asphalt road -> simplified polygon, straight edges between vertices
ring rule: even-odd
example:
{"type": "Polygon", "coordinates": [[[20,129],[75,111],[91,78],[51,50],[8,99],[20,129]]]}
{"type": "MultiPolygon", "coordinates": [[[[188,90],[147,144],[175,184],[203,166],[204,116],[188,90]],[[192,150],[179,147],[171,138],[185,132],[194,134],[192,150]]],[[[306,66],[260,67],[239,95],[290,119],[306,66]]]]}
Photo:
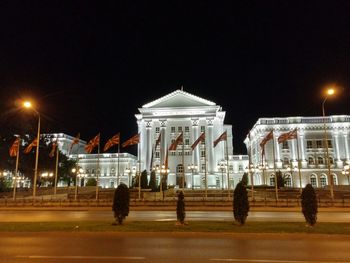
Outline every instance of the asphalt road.
{"type": "MultiPolygon", "coordinates": [[[[97,210],[81,211],[61,211],[39,210],[13,210],[9,211],[0,211],[0,222],[42,222],[65,221],[108,221],[113,220],[113,216],[112,211],[101,211],[97,210]]],[[[305,220],[301,212],[291,211],[251,211],[249,213],[247,221],[264,221],[287,222],[304,222],[305,220]]],[[[128,221],[176,221],[176,211],[130,211],[129,216],[125,219],[128,221]]],[[[186,211],[186,221],[198,221],[202,220],[211,221],[233,221],[233,216],[232,211],[186,211]]],[[[350,212],[346,211],[319,211],[317,222],[350,222],[350,212]]]]}
{"type": "Polygon", "coordinates": [[[150,262],[154,263],[161,262],[212,262],[273,263],[313,263],[350,262],[349,236],[333,236],[331,241],[327,235],[305,235],[295,234],[291,235],[279,234],[219,234],[197,233],[88,233],[2,233],[0,241],[0,262],[23,263],[91,263],[130,262],[150,262]]]}

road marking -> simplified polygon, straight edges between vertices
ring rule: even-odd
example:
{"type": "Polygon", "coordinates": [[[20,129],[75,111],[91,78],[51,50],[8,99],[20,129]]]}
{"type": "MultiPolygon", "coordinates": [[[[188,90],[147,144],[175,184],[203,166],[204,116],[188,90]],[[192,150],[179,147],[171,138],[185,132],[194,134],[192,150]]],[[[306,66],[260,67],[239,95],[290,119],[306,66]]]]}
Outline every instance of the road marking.
{"type": "Polygon", "coordinates": [[[140,257],[114,256],[54,256],[36,255],[29,255],[27,256],[16,256],[16,258],[20,258],[37,259],[103,259],[112,259],[116,260],[120,259],[127,260],[143,260],[146,258],[144,257],[140,257]]]}
{"type": "MultiPolygon", "coordinates": [[[[260,259],[262,260],[256,259],[244,259],[222,258],[223,259],[217,258],[209,259],[211,261],[233,262],[248,262],[267,263],[331,263],[335,261],[318,261],[300,260],[274,260],[270,259],[268,260],[260,259]]],[[[344,263],[349,263],[349,261],[337,261],[335,262],[344,263]]]]}

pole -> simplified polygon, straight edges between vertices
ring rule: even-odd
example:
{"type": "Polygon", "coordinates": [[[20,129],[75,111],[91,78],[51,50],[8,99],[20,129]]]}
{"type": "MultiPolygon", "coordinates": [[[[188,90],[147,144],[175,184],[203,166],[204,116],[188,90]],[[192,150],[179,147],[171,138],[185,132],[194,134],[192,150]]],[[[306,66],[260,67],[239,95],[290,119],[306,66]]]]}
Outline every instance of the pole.
{"type": "Polygon", "coordinates": [[[323,102],[322,105],[323,122],[324,128],[324,142],[326,149],[326,163],[328,171],[328,178],[329,182],[331,199],[332,204],[333,206],[334,200],[333,183],[333,179],[331,175],[331,172],[329,160],[329,153],[328,144],[327,133],[325,117],[325,112],[324,105],[328,97],[326,97],[323,102]]]}
{"type": "Polygon", "coordinates": [[[118,143],[118,153],[117,158],[118,156],[117,161],[117,171],[118,169],[117,174],[118,172],[117,177],[117,186],[119,186],[120,174],[120,143],[118,143]]]}
{"type": "Polygon", "coordinates": [[[141,197],[141,165],[140,156],[139,158],[139,162],[138,160],[139,164],[139,169],[138,184],[138,198],[140,201],[141,197]]]}
{"type": "Polygon", "coordinates": [[[39,112],[35,111],[38,115],[38,120],[37,137],[36,153],[35,166],[34,173],[33,190],[33,199],[35,199],[36,195],[36,188],[38,172],[38,163],[39,153],[40,135],[40,125],[41,119],[40,121],[40,116],[39,112]]]}
{"type": "Polygon", "coordinates": [[[15,173],[13,184],[13,200],[16,200],[16,196],[17,180],[18,173],[19,157],[19,148],[21,144],[21,140],[19,139],[17,150],[16,158],[16,162],[15,173]]]}
{"type": "Polygon", "coordinates": [[[185,178],[185,173],[184,158],[184,140],[182,140],[182,168],[183,166],[182,173],[182,180],[181,185],[182,183],[182,188],[184,188],[185,178]]]}
{"type": "Polygon", "coordinates": [[[205,161],[205,198],[207,198],[207,145],[205,145],[204,159],[205,161]]]}
{"type": "Polygon", "coordinates": [[[59,155],[58,157],[59,153],[58,149],[58,145],[57,143],[56,152],[56,156],[55,171],[54,187],[54,195],[58,194],[57,193],[57,185],[58,169],[58,161],[59,155]]]}
{"type": "Polygon", "coordinates": [[[98,144],[98,153],[97,164],[96,179],[96,202],[99,198],[99,175],[100,169],[99,164],[100,148],[100,141],[98,144]]]}
{"type": "Polygon", "coordinates": [[[278,189],[277,180],[276,169],[275,154],[275,143],[274,139],[275,140],[273,132],[272,133],[273,137],[272,135],[273,149],[272,148],[273,156],[273,160],[274,170],[275,184],[275,188],[276,202],[278,202],[278,189]]]}
{"type": "Polygon", "coordinates": [[[228,199],[230,199],[230,180],[229,175],[230,177],[229,172],[229,165],[228,150],[228,145],[227,140],[226,138],[225,144],[226,148],[225,146],[226,154],[226,159],[227,163],[226,161],[227,177],[227,183],[228,195],[228,199]]]}
{"type": "Polygon", "coordinates": [[[248,171],[250,175],[251,181],[251,195],[253,202],[254,200],[254,189],[253,174],[252,169],[251,165],[252,167],[251,154],[251,146],[250,135],[250,131],[249,133],[249,145],[248,152],[249,150],[248,155],[248,171]]]}
{"type": "Polygon", "coordinates": [[[300,157],[299,150],[299,145],[298,132],[296,137],[297,143],[297,151],[298,167],[299,182],[300,186],[300,193],[302,193],[302,184],[301,169],[300,157]]]}
{"type": "Polygon", "coordinates": [[[78,188],[78,174],[79,168],[80,167],[76,166],[75,177],[75,195],[74,199],[75,201],[77,200],[78,188]]]}

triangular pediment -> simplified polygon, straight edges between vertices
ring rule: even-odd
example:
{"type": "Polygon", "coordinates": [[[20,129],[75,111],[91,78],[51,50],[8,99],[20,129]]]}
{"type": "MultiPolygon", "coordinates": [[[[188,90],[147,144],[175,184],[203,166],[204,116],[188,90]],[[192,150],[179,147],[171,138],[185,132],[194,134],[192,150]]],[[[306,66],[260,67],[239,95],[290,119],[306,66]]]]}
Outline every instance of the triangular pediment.
{"type": "Polygon", "coordinates": [[[214,102],[207,100],[191,94],[182,90],[177,90],[173,92],[158,99],[146,104],[141,107],[144,108],[157,108],[178,107],[189,107],[208,106],[212,106],[216,105],[214,102]]]}

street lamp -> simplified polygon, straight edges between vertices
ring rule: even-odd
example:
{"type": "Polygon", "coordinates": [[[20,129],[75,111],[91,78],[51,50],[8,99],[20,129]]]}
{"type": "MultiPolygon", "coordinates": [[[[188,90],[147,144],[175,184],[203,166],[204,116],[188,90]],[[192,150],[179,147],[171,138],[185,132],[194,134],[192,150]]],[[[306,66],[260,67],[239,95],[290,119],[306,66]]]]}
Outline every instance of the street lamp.
{"type": "Polygon", "coordinates": [[[38,123],[37,132],[37,136],[36,141],[37,139],[36,151],[36,155],[34,172],[33,189],[33,200],[36,196],[36,188],[38,172],[38,163],[39,151],[40,133],[40,113],[33,107],[31,102],[29,101],[24,101],[22,106],[28,109],[32,109],[38,116],[38,123]]]}
{"type": "Polygon", "coordinates": [[[326,148],[326,163],[328,171],[328,179],[330,187],[330,192],[331,198],[332,204],[334,200],[333,183],[333,179],[331,175],[331,170],[330,166],[329,153],[328,144],[327,133],[325,115],[325,111],[324,106],[329,96],[331,96],[335,94],[335,90],[334,88],[330,88],[326,90],[326,95],[322,103],[322,113],[323,117],[324,135],[324,144],[326,148]]]}
{"type": "Polygon", "coordinates": [[[347,165],[344,165],[342,172],[342,174],[347,176],[348,180],[348,184],[350,185],[350,177],[349,179],[350,173],[350,166],[349,164],[345,164],[347,165]]]}
{"type": "Polygon", "coordinates": [[[218,168],[221,172],[222,178],[221,177],[221,182],[222,190],[224,189],[223,180],[223,176],[224,172],[226,169],[226,163],[223,161],[222,161],[218,164],[218,168]]]}
{"type": "Polygon", "coordinates": [[[291,177],[293,178],[294,172],[297,172],[298,171],[298,167],[296,166],[291,167],[289,164],[286,168],[287,171],[291,173],[291,177]]]}
{"type": "Polygon", "coordinates": [[[192,174],[192,190],[194,190],[194,172],[197,171],[197,167],[198,169],[197,165],[191,164],[189,166],[188,164],[188,169],[191,170],[192,174]]]}
{"type": "Polygon", "coordinates": [[[78,178],[80,177],[84,177],[84,173],[83,175],[84,170],[81,167],[77,166],[78,167],[74,168],[71,170],[74,175],[75,173],[75,195],[74,200],[77,200],[78,188],[78,178]]]}

